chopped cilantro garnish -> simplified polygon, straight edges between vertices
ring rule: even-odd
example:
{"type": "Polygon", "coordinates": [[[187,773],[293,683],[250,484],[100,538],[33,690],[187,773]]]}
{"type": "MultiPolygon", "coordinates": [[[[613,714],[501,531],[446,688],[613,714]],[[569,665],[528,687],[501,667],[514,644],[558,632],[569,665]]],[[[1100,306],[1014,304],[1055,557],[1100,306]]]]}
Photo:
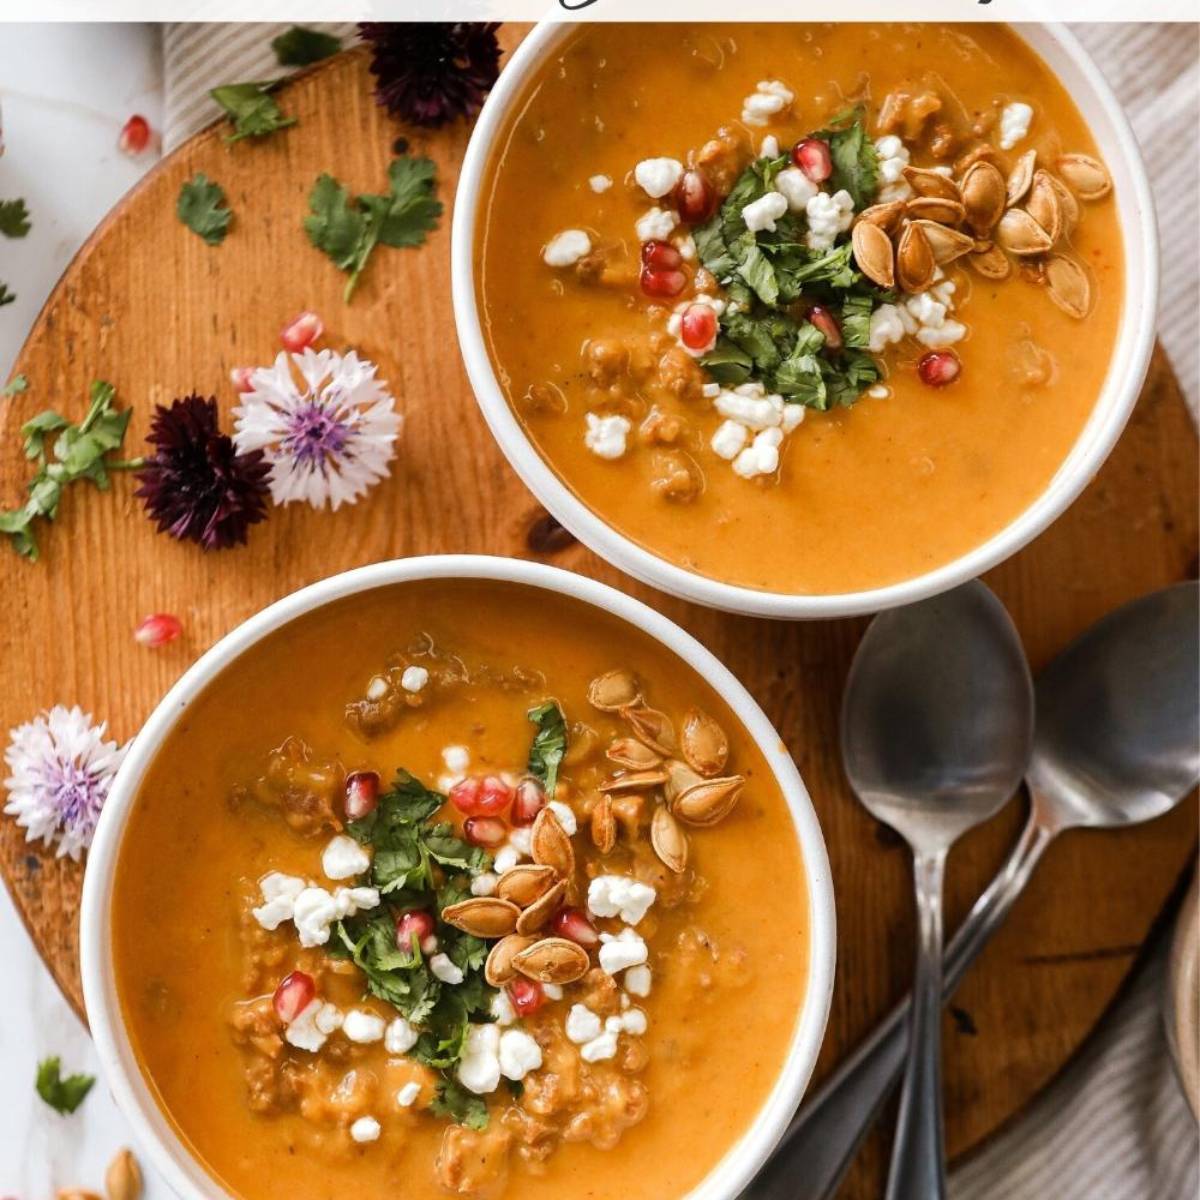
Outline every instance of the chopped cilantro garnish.
{"type": "Polygon", "coordinates": [[[29,231],[31,226],[28,212],[23,199],[18,198],[13,200],[0,200],[0,233],[9,238],[24,238],[29,231]]]}
{"type": "Polygon", "coordinates": [[[294,24],[289,30],[273,39],[271,45],[281,66],[307,66],[323,60],[338,52],[341,47],[340,39],[331,35],[294,24]]]}
{"type": "Polygon", "coordinates": [[[565,719],[561,707],[552,699],[528,711],[528,718],[538,727],[530,750],[528,768],[531,774],[541,781],[548,796],[553,797],[558,773],[567,746],[567,733],[565,719]]]}
{"type": "Polygon", "coordinates": [[[863,123],[863,108],[859,106],[842,111],[830,120],[830,127],[813,135],[829,142],[833,166],[833,174],[830,182],[832,191],[844,189],[853,197],[855,208],[861,210],[872,202],[878,187],[878,155],[863,123]]]}
{"type": "Polygon", "coordinates": [[[226,196],[220,185],[211,181],[202,173],[197,173],[193,179],[183,184],[177,204],[177,213],[179,220],[211,246],[223,242],[232,219],[232,212],[226,205],[226,196]]]}
{"type": "Polygon", "coordinates": [[[10,381],[8,385],[0,390],[0,396],[7,397],[23,393],[28,390],[28,378],[23,374],[16,374],[10,381]]]}
{"type": "Polygon", "coordinates": [[[327,254],[338,268],[350,274],[345,290],[345,299],[349,301],[365,266],[377,244],[399,247],[414,247],[423,244],[428,233],[436,228],[443,206],[436,196],[435,164],[429,158],[405,158],[393,160],[389,170],[389,192],[385,195],[364,194],[354,197],[332,176],[324,174],[318,178],[309,196],[310,216],[305,219],[305,229],[312,244],[327,254]]]}
{"type": "Polygon", "coordinates": [[[227,113],[235,131],[224,139],[231,144],[248,137],[260,138],[297,123],[295,118],[285,117],[271,92],[282,82],[281,81],[251,82],[218,86],[210,91],[211,98],[227,113]]]}
{"type": "Polygon", "coordinates": [[[59,1057],[51,1056],[39,1063],[36,1078],[36,1091],[43,1101],[57,1112],[64,1115],[74,1113],[86,1097],[95,1082],[95,1077],[78,1073],[62,1078],[61,1073],[61,1063],[59,1057]]]}
{"type": "Polygon", "coordinates": [[[430,1111],[436,1115],[444,1116],[471,1129],[480,1130],[486,1128],[488,1121],[488,1113],[486,1105],[482,1098],[470,1092],[455,1080],[445,1078],[440,1081],[436,1095],[430,1106],[430,1111]]]}

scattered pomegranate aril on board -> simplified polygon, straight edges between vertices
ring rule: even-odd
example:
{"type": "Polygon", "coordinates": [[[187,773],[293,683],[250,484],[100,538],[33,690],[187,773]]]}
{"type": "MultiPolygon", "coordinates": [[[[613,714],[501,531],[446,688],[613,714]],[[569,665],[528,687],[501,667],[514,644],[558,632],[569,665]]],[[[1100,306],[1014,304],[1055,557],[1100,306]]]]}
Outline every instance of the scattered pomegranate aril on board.
{"type": "Polygon", "coordinates": [[[181,621],[171,614],[159,613],[147,617],[139,623],[134,632],[134,638],[139,644],[153,648],[159,647],[177,639],[182,634],[183,628],[181,621]]]}
{"type": "Polygon", "coordinates": [[[147,149],[151,140],[151,129],[147,120],[142,115],[134,114],[126,121],[119,135],[118,148],[121,152],[131,157],[137,157],[147,149]]]}
{"type": "Polygon", "coordinates": [[[955,381],[961,373],[961,364],[956,355],[947,351],[934,351],[922,356],[917,365],[918,374],[922,382],[931,387],[944,387],[955,381]]]}
{"type": "Polygon", "coordinates": [[[643,244],[641,251],[641,258],[644,266],[665,270],[673,270],[681,267],[683,261],[682,256],[678,249],[669,243],[664,241],[653,240],[643,244]]]}
{"type": "Polygon", "coordinates": [[[377,773],[370,771],[358,771],[347,776],[344,787],[344,810],[346,818],[351,821],[359,820],[370,814],[377,807],[380,781],[377,773]]]}
{"type": "Polygon", "coordinates": [[[684,312],[681,319],[680,338],[687,348],[698,351],[707,349],[712,343],[715,337],[717,328],[717,315],[710,306],[697,303],[689,306],[684,312]]]}
{"type": "Polygon", "coordinates": [[[548,801],[539,781],[528,777],[519,783],[515,791],[510,817],[512,824],[519,826],[532,825],[538,814],[548,801]]]}
{"type": "Polygon", "coordinates": [[[716,195],[714,189],[702,171],[695,169],[690,169],[684,172],[676,186],[675,193],[676,208],[682,221],[689,224],[696,224],[706,221],[714,210],[716,195]]]}
{"type": "Polygon", "coordinates": [[[245,393],[254,389],[251,380],[255,367],[235,367],[230,372],[230,379],[238,393],[245,393]]]}
{"type": "Polygon", "coordinates": [[[410,910],[400,915],[396,923],[396,944],[398,949],[412,953],[414,946],[422,946],[434,931],[434,921],[432,916],[424,910],[410,910]]]}
{"type": "Polygon", "coordinates": [[[273,1006],[279,1017],[287,1024],[292,1023],[316,996],[316,987],[314,979],[304,971],[293,971],[282,980],[274,993],[273,1006]]]}
{"type": "Polygon", "coordinates": [[[506,841],[508,833],[506,823],[499,818],[491,816],[471,816],[464,822],[464,835],[471,844],[489,848],[499,847],[506,841]]]}
{"type": "Polygon", "coordinates": [[[316,342],[324,332],[323,322],[315,313],[306,311],[297,315],[280,330],[280,341],[284,349],[292,353],[299,353],[316,342]]]}
{"type": "Polygon", "coordinates": [[[661,270],[646,265],[641,272],[640,284],[643,292],[651,297],[670,298],[678,295],[686,286],[687,278],[683,271],[677,270],[661,270]]]}
{"type": "Polygon", "coordinates": [[[791,151],[792,162],[812,181],[819,183],[828,179],[832,174],[833,166],[829,145],[825,141],[815,138],[807,138],[796,142],[791,151]]]}
{"type": "Polygon", "coordinates": [[[546,998],[542,985],[536,981],[523,978],[515,978],[507,986],[510,1000],[514,1009],[519,1016],[526,1016],[540,1008],[545,1002],[546,998]]]}
{"type": "Polygon", "coordinates": [[[600,943],[599,933],[582,910],[578,908],[564,908],[555,915],[550,924],[551,931],[558,936],[571,940],[586,948],[593,948],[600,943]]]}
{"type": "Polygon", "coordinates": [[[841,327],[836,317],[827,309],[819,305],[814,305],[807,314],[807,320],[821,332],[825,339],[825,347],[831,350],[837,350],[843,348],[844,342],[841,327]]]}

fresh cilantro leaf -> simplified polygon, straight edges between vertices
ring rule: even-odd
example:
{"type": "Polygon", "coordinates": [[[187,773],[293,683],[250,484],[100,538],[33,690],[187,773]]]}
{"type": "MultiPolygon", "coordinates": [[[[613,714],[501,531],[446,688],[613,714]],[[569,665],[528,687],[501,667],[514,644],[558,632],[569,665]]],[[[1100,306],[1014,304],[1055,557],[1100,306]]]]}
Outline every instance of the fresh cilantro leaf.
{"type": "Polygon", "coordinates": [[[18,198],[13,200],[0,200],[0,233],[9,238],[23,238],[30,231],[31,225],[27,208],[23,199],[18,198]]]}
{"type": "Polygon", "coordinates": [[[470,1092],[455,1080],[450,1078],[443,1078],[439,1083],[437,1093],[430,1106],[430,1111],[436,1115],[444,1116],[457,1123],[476,1130],[481,1130],[487,1127],[489,1117],[486,1104],[482,1098],[470,1092]]]}
{"type": "Polygon", "coordinates": [[[3,282],[0,282],[0,307],[14,302],[16,298],[16,294],[11,292],[3,282]]]}
{"type": "Polygon", "coordinates": [[[757,244],[750,247],[738,266],[738,273],[764,304],[770,306],[775,305],[779,299],[780,289],[775,269],[765,253],[757,244]]]}
{"type": "Polygon", "coordinates": [[[833,172],[830,183],[831,191],[845,189],[853,197],[856,210],[861,210],[872,202],[878,189],[878,155],[863,123],[863,108],[859,106],[841,112],[830,121],[830,127],[813,135],[828,141],[833,165],[833,172]]]}
{"type": "Polygon", "coordinates": [[[393,161],[389,169],[389,192],[385,195],[364,194],[354,197],[330,175],[324,174],[317,179],[309,197],[310,214],[303,224],[311,243],[328,255],[337,267],[350,275],[344,294],[347,301],[351,298],[363,270],[377,244],[400,248],[420,246],[436,225],[444,207],[436,197],[435,165],[430,159],[405,157],[393,161]]]}
{"type": "Polygon", "coordinates": [[[712,350],[700,360],[701,364],[716,381],[728,387],[734,387],[749,380],[754,364],[753,359],[749,354],[726,337],[720,336],[712,350]]]}
{"type": "Polygon", "coordinates": [[[870,318],[875,305],[872,297],[865,295],[848,295],[843,302],[841,326],[846,347],[866,350],[870,341],[870,318]]]}
{"type": "Polygon", "coordinates": [[[52,1055],[39,1063],[36,1078],[36,1091],[43,1101],[57,1112],[64,1115],[74,1113],[86,1097],[95,1082],[95,1077],[83,1074],[74,1074],[62,1079],[60,1058],[52,1055]]]}
{"type": "Polygon", "coordinates": [[[300,26],[293,25],[289,30],[273,39],[271,45],[281,66],[307,66],[321,61],[338,52],[341,47],[340,39],[326,33],[300,26]]]}
{"type": "Polygon", "coordinates": [[[561,708],[556,701],[550,700],[529,710],[527,717],[538,727],[529,753],[528,770],[542,783],[547,795],[553,798],[559,769],[567,746],[567,731],[565,717],[561,708]]]}
{"type": "Polygon", "coordinates": [[[227,234],[233,214],[226,204],[226,196],[220,185],[211,181],[202,173],[197,173],[193,179],[183,184],[177,204],[177,213],[179,220],[211,246],[220,244],[227,234]]]}
{"type": "Polygon", "coordinates": [[[28,388],[28,378],[23,374],[17,374],[12,378],[7,386],[0,390],[0,396],[6,397],[24,393],[28,388]]]}
{"type": "Polygon", "coordinates": [[[271,93],[281,81],[271,81],[223,85],[210,90],[210,96],[222,108],[233,124],[234,133],[224,138],[227,143],[232,144],[247,137],[260,138],[297,123],[295,118],[286,118],[271,93]]]}

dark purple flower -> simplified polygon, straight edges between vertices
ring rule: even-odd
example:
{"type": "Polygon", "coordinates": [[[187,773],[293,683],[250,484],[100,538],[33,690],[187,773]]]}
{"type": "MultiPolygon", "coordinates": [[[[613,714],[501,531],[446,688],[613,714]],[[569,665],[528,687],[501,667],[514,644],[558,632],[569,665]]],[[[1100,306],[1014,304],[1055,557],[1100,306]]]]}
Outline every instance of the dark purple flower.
{"type": "Polygon", "coordinates": [[[193,394],[173,401],[169,408],[157,405],[148,440],[156,449],[136,475],[139,485],[134,495],[143,499],[148,515],[156,522],[158,530],[181,540],[193,540],[208,549],[245,544],[248,526],[266,518],[267,480],[270,468],[261,451],[238,454],[230,437],[219,432],[216,400],[193,394]]]}
{"type": "Polygon", "coordinates": [[[458,117],[469,117],[477,113],[499,73],[500,48],[496,36],[497,23],[476,22],[411,22],[399,23],[365,22],[359,24],[360,35],[372,46],[371,73],[377,78],[376,99],[393,115],[419,126],[438,127],[458,117]]]}

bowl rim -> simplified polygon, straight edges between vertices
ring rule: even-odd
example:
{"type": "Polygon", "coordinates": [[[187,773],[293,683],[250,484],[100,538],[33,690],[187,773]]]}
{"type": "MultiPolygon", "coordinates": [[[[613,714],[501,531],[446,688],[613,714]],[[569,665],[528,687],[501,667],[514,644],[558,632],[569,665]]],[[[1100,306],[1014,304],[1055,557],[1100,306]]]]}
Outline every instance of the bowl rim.
{"type": "Polygon", "coordinates": [[[87,861],[81,909],[80,954],[85,1005],[103,1077],[151,1163],[175,1193],[186,1200],[214,1200],[215,1188],[228,1195],[164,1114],[151,1082],[137,1065],[116,992],[111,951],[111,897],[121,841],[137,791],[162,742],[197,697],[234,660],[265,638],[303,615],[352,595],[398,584],[437,579],[485,580],[519,584],[561,594],[608,612],[654,638],[705,678],[726,702],[763,753],[785,799],[793,821],[808,891],[809,969],[793,1037],[770,1092],[745,1131],[689,1195],[692,1200],[734,1200],[762,1166],[784,1132],[805,1091],[823,1041],[833,992],[836,945],[834,897],[826,843],[812,802],[792,757],[759,704],[721,661],[675,622],[638,600],[591,578],[536,562],[481,555],[449,554],[413,557],[364,566],[315,582],[271,604],[233,629],[197,659],[161,699],[131,743],[109,793],[87,861]]]}
{"type": "Polygon", "coordinates": [[[980,545],[930,571],[883,586],[846,593],[810,594],[772,592],[724,582],[679,566],[616,530],[573,492],[531,442],[501,390],[485,344],[475,290],[476,229],[491,152],[511,109],[533,69],[554,52],[580,22],[547,18],[534,27],[511,56],[489,96],[469,140],[457,186],[451,240],[452,296],[460,349],[479,408],[507,460],[538,500],[574,535],[598,555],[640,581],[687,600],[731,612],[782,619],[821,619],[869,614],[936,595],[985,572],[1027,545],[1069,507],[1100,469],[1126,425],[1147,373],[1155,339],[1159,284],[1159,249],[1155,208],[1142,157],[1127,116],[1101,72],[1073,34],[1061,23],[1010,25],[1069,92],[1111,168],[1125,255],[1124,288],[1121,316],[1105,379],[1086,423],[1049,483],[1023,511],[980,545]],[[1083,89],[1069,87],[1063,77],[1064,66],[1076,75],[1083,89]]]}

